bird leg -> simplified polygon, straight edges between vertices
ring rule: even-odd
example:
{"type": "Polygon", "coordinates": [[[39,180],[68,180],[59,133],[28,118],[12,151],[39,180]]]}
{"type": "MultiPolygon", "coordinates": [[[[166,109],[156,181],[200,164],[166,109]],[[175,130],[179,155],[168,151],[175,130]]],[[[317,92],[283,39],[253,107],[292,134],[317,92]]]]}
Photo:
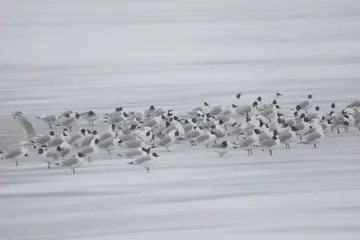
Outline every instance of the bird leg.
{"type": "Polygon", "coordinates": [[[91,121],[89,121],[89,126],[91,126],[91,121]]]}
{"type": "Polygon", "coordinates": [[[149,167],[145,167],[146,170],[149,174],[149,167]]]}
{"type": "Polygon", "coordinates": [[[168,153],[169,151],[169,149],[166,145],[167,151],[168,153]]]}
{"type": "Polygon", "coordinates": [[[340,134],[340,130],[338,128],[337,130],[338,134],[340,134]]]}
{"type": "Polygon", "coordinates": [[[251,155],[253,155],[253,152],[251,148],[250,151],[251,155]]]}
{"type": "Polygon", "coordinates": [[[314,144],[314,147],[317,148],[317,146],[318,145],[314,144]]]}
{"type": "Polygon", "coordinates": [[[51,165],[51,163],[48,163],[48,169],[50,169],[51,165]]]}
{"type": "Polygon", "coordinates": [[[73,174],[75,174],[75,169],[73,169],[73,174]]]}
{"type": "Polygon", "coordinates": [[[108,149],[108,154],[111,155],[111,151],[109,150],[108,149]]]}
{"type": "Polygon", "coordinates": [[[88,160],[88,162],[91,163],[91,157],[89,155],[88,160]]]}
{"type": "Polygon", "coordinates": [[[248,151],[248,155],[250,155],[250,149],[246,150],[248,151]]]}
{"type": "Polygon", "coordinates": [[[270,151],[270,156],[272,156],[272,150],[270,148],[269,153],[270,151]]]}
{"type": "Polygon", "coordinates": [[[302,137],[303,136],[299,135],[300,137],[300,141],[302,141],[302,137]]]}
{"type": "Polygon", "coordinates": [[[72,127],[70,125],[69,127],[69,131],[72,131],[72,127]]]}
{"type": "Polygon", "coordinates": [[[14,162],[16,162],[16,166],[18,166],[19,165],[17,160],[14,162]]]}

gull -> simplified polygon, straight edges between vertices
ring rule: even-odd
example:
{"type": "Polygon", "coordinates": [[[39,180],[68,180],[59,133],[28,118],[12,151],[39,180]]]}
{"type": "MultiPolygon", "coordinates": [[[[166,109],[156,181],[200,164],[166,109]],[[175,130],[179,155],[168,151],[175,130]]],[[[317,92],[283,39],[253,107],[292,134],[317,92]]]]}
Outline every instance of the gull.
{"type": "Polygon", "coordinates": [[[58,117],[54,114],[45,114],[40,117],[38,116],[35,117],[45,123],[47,126],[48,124],[49,129],[52,129],[53,125],[58,122],[58,117]]]}
{"type": "Polygon", "coordinates": [[[84,155],[80,152],[75,155],[76,156],[70,157],[68,158],[54,163],[54,165],[57,165],[61,167],[67,167],[73,170],[73,174],[75,174],[75,169],[83,165],[84,159],[84,155]]]}
{"type": "Polygon", "coordinates": [[[98,132],[95,130],[93,130],[90,135],[85,136],[81,142],[79,147],[82,148],[89,146],[92,141],[95,137],[98,137],[98,132]]]}
{"type": "MultiPolygon", "coordinates": [[[[58,151],[54,152],[48,152],[46,149],[40,148],[39,147],[37,155],[41,157],[39,158],[46,163],[47,163],[48,169],[52,168],[51,167],[52,162],[53,162],[57,161],[60,157],[60,153],[58,151]]],[[[60,148],[60,146],[57,147],[60,148]]]]}
{"type": "Polygon", "coordinates": [[[80,151],[84,156],[88,158],[88,161],[90,164],[91,160],[91,156],[96,153],[98,152],[98,147],[96,143],[94,142],[99,139],[93,139],[90,144],[90,145],[85,147],[80,150],[80,151]]]}
{"type": "Polygon", "coordinates": [[[317,144],[324,138],[324,132],[321,126],[322,125],[316,124],[312,125],[312,131],[306,135],[304,137],[304,141],[299,142],[299,144],[313,144],[315,148],[317,148],[317,144]]]}
{"type": "Polygon", "coordinates": [[[194,126],[192,130],[188,131],[185,135],[185,137],[191,144],[191,146],[196,146],[196,142],[193,140],[195,139],[201,135],[202,133],[203,135],[203,130],[198,127],[199,126],[194,126]]]}
{"type": "MultiPolygon", "coordinates": [[[[254,145],[258,145],[259,143],[259,136],[260,132],[259,129],[255,129],[250,132],[251,134],[251,136],[245,138],[238,146],[240,149],[246,149],[248,151],[248,155],[253,155],[252,149],[254,148],[254,145]]],[[[237,147],[237,146],[235,147],[236,149],[237,147]]]]}
{"type": "Polygon", "coordinates": [[[150,153],[151,148],[147,148],[143,147],[142,148],[132,149],[122,152],[118,153],[118,156],[129,158],[139,157],[144,156],[147,154],[151,154],[150,153]]]}
{"type": "Polygon", "coordinates": [[[267,139],[263,141],[260,142],[260,146],[264,149],[270,150],[269,151],[270,155],[272,155],[272,152],[275,147],[279,144],[279,140],[275,134],[271,139],[267,139]]]}
{"type": "Polygon", "coordinates": [[[128,164],[133,165],[143,165],[148,173],[150,172],[150,168],[154,163],[155,158],[160,157],[157,153],[154,152],[145,156],[143,156],[133,161],[128,163],[128,164]]]}
{"type": "Polygon", "coordinates": [[[221,141],[223,142],[211,145],[211,148],[214,149],[215,152],[219,154],[220,158],[221,157],[225,156],[223,155],[229,152],[230,150],[230,143],[227,141],[221,141]]]}
{"type": "Polygon", "coordinates": [[[197,143],[199,143],[205,145],[207,147],[215,142],[216,138],[215,132],[211,130],[211,131],[204,133],[196,138],[195,141],[197,143]]]}
{"type": "Polygon", "coordinates": [[[98,116],[93,110],[91,110],[86,112],[80,113],[80,117],[82,117],[89,122],[89,126],[94,126],[94,121],[95,121],[99,118],[99,114],[98,116]]]}
{"type": "Polygon", "coordinates": [[[136,149],[142,147],[148,148],[148,146],[140,139],[138,138],[133,140],[122,142],[124,141],[120,140],[118,142],[119,146],[124,147],[122,148],[132,149],[136,149]]]}
{"type": "Polygon", "coordinates": [[[279,134],[279,139],[280,143],[285,144],[286,149],[290,149],[290,142],[291,144],[294,140],[296,136],[296,132],[297,130],[295,126],[291,126],[290,128],[284,131],[279,134]]]}
{"type": "Polygon", "coordinates": [[[72,130],[72,126],[76,124],[76,122],[80,117],[81,116],[77,113],[67,113],[63,115],[65,116],[60,117],[59,120],[54,126],[57,126],[68,127],[70,131],[72,130]]]}
{"type": "Polygon", "coordinates": [[[34,148],[35,148],[40,145],[41,146],[49,142],[55,138],[55,132],[50,130],[49,135],[47,135],[39,136],[35,138],[32,140],[29,141],[33,144],[34,144],[34,148]]]}
{"type": "Polygon", "coordinates": [[[98,138],[95,139],[95,143],[97,146],[99,150],[107,151],[109,155],[111,155],[111,151],[115,150],[121,140],[116,139],[111,137],[105,140],[101,141],[100,142],[98,138]]]}
{"type": "Polygon", "coordinates": [[[17,159],[20,158],[24,158],[28,157],[28,150],[24,147],[17,147],[15,148],[9,149],[8,151],[4,152],[0,150],[0,158],[6,160],[11,159],[15,161],[17,167],[19,165],[17,159]]]}
{"type": "Polygon", "coordinates": [[[166,148],[169,153],[169,147],[174,144],[175,144],[176,138],[179,134],[180,133],[176,130],[172,130],[168,135],[161,139],[161,141],[156,145],[159,146],[166,147],[166,148]]]}
{"type": "Polygon", "coordinates": [[[312,95],[308,95],[308,99],[300,103],[298,106],[300,106],[301,109],[307,112],[312,106],[312,95]]]}
{"type": "Polygon", "coordinates": [[[25,136],[28,140],[30,140],[34,139],[37,135],[33,126],[29,120],[23,116],[23,113],[19,111],[15,110],[12,115],[15,121],[15,122],[19,124],[25,136]]]}

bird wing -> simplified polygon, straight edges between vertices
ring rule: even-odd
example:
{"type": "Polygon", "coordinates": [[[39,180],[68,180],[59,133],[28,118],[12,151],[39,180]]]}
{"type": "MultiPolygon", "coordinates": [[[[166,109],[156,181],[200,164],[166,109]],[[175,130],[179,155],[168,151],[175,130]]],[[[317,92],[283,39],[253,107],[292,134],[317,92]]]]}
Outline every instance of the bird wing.
{"type": "Polygon", "coordinates": [[[81,152],[84,156],[85,155],[92,153],[94,150],[92,147],[89,146],[84,148],[81,150],[81,152]]]}
{"type": "Polygon", "coordinates": [[[209,139],[210,138],[209,134],[202,134],[204,135],[200,135],[200,136],[196,138],[196,142],[200,143],[205,141],[209,139]]]}
{"type": "Polygon", "coordinates": [[[79,160],[75,157],[71,157],[69,158],[68,158],[62,161],[62,165],[65,166],[71,166],[77,164],[79,160]]]}
{"type": "Polygon", "coordinates": [[[98,143],[97,146],[100,148],[107,148],[112,145],[113,145],[113,138],[109,138],[105,140],[98,143]]]}
{"type": "Polygon", "coordinates": [[[33,126],[30,121],[21,114],[17,113],[13,115],[13,116],[15,120],[21,127],[24,133],[26,138],[29,140],[30,140],[36,137],[37,135],[35,130],[33,126]]]}
{"type": "Polygon", "coordinates": [[[269,148],[277,144],[276,143],[273,139],[267,139],[263,141],[259,144],[262,146],[264,146],[269,148]]]}
{"type": "Polygon", "coordinates": [[[14,148],[16,149],[11,149],[10,151],[5,154],[4,158],[7,159],[11,159],[21,155],[22,153],[21,149],[19,148],[14,148]]]}
{"type": "Polygon", "coordinates": [[[251,145],[255,142],[253,138],[248,138],[246,139],[240,143],[240,147],[243,147],[241,148],[246,147],[247,147],[251,145]]]}
{"type": "Polygon", "coordinates": [[[107,132],[105,133],[103,133],[103,134],[99,136],[99,140],[100,142],[112,137],[111,133],[107,132]]]}
{"type": "Polygon", "coordinates": [[[91,141],[94,139],[94,135],[89,136],[85,137],[81,143],[81,147],[85,147],[90,145],[91,141]]]}
{"type": "Polygon", "coordinates": [[[34,142],[40,144],[44,144],[50,141],[50,139],[51,141],[50,136],[41,136],[37,138],[34,142]]]}
{"type": "Polygon", "coordinates": [[[292,134],[289,132],[284,132],[280,134],[279,137],[280,142],[282,143],[288,140],[292,137],[292,134]]]}
{"type": "Polygon", "coordinates": [[[316,131],[312,133],[307,135],[306,138],[306,142],[311,142],[322,137],[322,136],[318,131],[317,133],[316,131]]]}
{"type": "Polygon", "coordinates": [[[138,139],[134,139],[136,140],[133,140],[126,142],[125,143],[128,148],[136,148],[141,147],[142,141],[138,139]]]}
{"type": "Polygon", "coordinates": [[[165,136],[167,137],[162,138],[159,144],[160,146],[164,146],[170,143],[171,142],[171,138],[169,136],[165,136]]]}
{"type": "Polygon", "coordinates": [[[148,156],[144,156],[139,158],[132,162],[135,164],[141,164],[147,161],[151,160],[149,156],[147,155],[148,156]]]}

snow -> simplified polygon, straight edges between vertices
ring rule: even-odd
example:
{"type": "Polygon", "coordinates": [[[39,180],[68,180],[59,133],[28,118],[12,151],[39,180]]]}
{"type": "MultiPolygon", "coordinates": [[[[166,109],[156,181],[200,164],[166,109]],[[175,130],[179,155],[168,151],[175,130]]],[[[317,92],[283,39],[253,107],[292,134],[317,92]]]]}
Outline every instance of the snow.
{"type": "MultiPolygon", "coordinates": [[[[234,95],[242,91],[241,101],[249,102],[261,94],[268,101],[277,90],[285,95],[281,103],[284,108],[292,107],[311,93],[315,102],[326,110],[334,100],[340,107],[359,97],[360,57],[360,2],[353,0],[338,1],[322,0],[316,1],[204,0],[94,1],[1,0],[0,6],[0,134],[2,143],[21,139],[21,132],[11,118],[11,113],[15,108],[24,112],[42,133],[48,131],[44,125],[32,117],[43,112],[60,112],[66,109],[108,111],[122,105],[125,109],[145,109],[150,105],[182,111],[190,110],[206,101],[213,105],[238,103],[234,95]]],[[[258,148],[250,158],[245,151],[234,151],[220,158],[212,151],[202,147],[191,148],[187,143],[171,147],[169,154],[164,148],[159,150],[160,158],[149,174],[140,167],[127,165],[126,160],[106,155],[96,156],[92,164],[86,164],[73,175],[69,169],[49,169],[32,155],[29,160],[17,167],[11,162],[0,162],[0,239],[12,240],[29,239],[87,240],[92,239],[221,239],[357,239],[360,235],[360,175],[359,148],[360,134],[356,128],[348,134],[329,133],[316,150],[311,146],[293,145],[291,151],[280,145],[271,157],[258,148]]]]}

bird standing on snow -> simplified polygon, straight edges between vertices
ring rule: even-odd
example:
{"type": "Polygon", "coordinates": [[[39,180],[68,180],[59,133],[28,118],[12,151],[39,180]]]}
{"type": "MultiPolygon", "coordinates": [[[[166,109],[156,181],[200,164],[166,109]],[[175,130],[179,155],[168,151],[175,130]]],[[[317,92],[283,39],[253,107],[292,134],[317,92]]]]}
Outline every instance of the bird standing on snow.
{"type": "Polygon", "coordinates": [[[145,156],[143,156],[133,161],[128,163],[128,164],[135,165],[143,165],[148,173],[149,173],[150,169],[150,165],[151,167],[154,163],[154,158],[161,157],[156,153],[152,153],[145,156]]]}
{"type": "Polygon", "coordinates": [[[11,149],[4,153],[5,152],[0,151],[0,159],[3,160],[3,159],[6,160],[11,159],[15,161],[17,167],[19,165],[17,159],[20,158],[24,158],[28,157],[28,150],[26,148],[22,147],[19,147],[11,149]]]}

